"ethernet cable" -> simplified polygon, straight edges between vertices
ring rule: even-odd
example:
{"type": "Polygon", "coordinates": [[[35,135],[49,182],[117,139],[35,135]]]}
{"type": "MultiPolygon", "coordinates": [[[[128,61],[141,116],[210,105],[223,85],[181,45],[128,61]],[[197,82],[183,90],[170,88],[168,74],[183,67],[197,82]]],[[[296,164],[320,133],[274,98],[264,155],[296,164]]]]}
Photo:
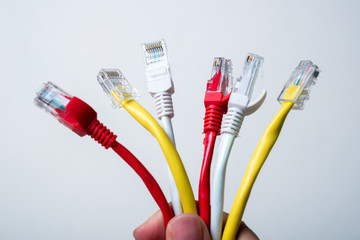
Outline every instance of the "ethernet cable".
{"type": "Polygon", "coordinates": [[[182,206],[185,213],[193,213],[197,214],[197,209],[196,204],[191,186],[183,164],[177,151],[173,144],[165,132],[154,118],[135,100],[138,96],[137,92],[134,87],[131,86],[119,69],[101,69],[98,75],[97,79],[99,83],[112,102],[114,108],[118,108],[122,107],[136,120],[156,138],[163,152],[174,178],[179,194],[182,206]]]}
{"type": "Polygon", "coordinates": [[[310,61],[301,61],[292,74],[279,96],[278,101],[282,104],[280,109],[266,129],[259,142],[249,163],[235,199],[226,224],[225,227],[222,239],[225,240],[234,239],[240,225],[241,221],[251,190],[260,171],[262,166],[267,158],[279,135],[286,118],[291,109],[303,109],[305,100],[309,99],[309,90],[311,86],[315,84],[319,74],[319,68],[310,61]]]}
{"type": "Polygon", "coordinates": [[[242,77],[238,78],[234,84],[228,104],[228,109],[227,113],[224,117],[223,124],[221,130],[221,137],[218,149],[217,161],[212,188],[211,201],[211,222],[210,231],[213,240],[221,239],[222,230],[223,214],[224,188],[225,182],[226,167],[233,143],[240,130],[244,117],[256,111],[262,104],[266,97],[266,93],[265,89],[255,101],[251,102],[250,101],[255,84],[258,78],[261,74],[261,70],[263,63],[263,57],[249,53],[245,60],[242,77]]]}
{"type": "Polygon", "coordinates": [[[220,134],[221,125],[223,114],[227,113],[227,107],[232,85],[232,64],[230,59],[220,58],[214,58],[211,76],[211,80],[208,80],[205,95],[204,104],[206,108],[204,122],[204,131],[205,135],[204,142],[204,153],[200,176],[199,187],[199,208],[200,216],[204,221],[209,229],[210,227],[210,169],[216,138],[216,136],[220,134]]]}
{"type": "MultiPolygon", "coordinates": [[[[170,65],[167,53],[167,48],[164,40],[162,39],[158,41],[142,44],[145,63],[145,68],[148,88],[151,95],[155,100],[157,112],[157,117],[161,120],[164,130],[174,145],[176,147],[171,118],[174,118],[174,113],[171,95],[174,93],[174,88],[170,69],[170,65]]],[[[179,215],[183,212],[179,195],[175,182],[169,167],[167,167],[169,182],[173,208],[175,215],[179,215]]]]}
{"type": "Polygon", "coordinates": [[[82,136],[89,135],[106,149],[111,148],[139,175],[163,213],[164,220],[166,225],[173,216],[174,216],[168,203],[160,187],[154,178],[135,156],[126,148],[116,141],[117,136],[113,134],[110,130],[97,120],[97,113],[87,104],[78,98],[72,96],[51,82],[48,82],[42,86],[34,101],[37,106],[54,116],[58,121],[82,137],[82,136]]]}

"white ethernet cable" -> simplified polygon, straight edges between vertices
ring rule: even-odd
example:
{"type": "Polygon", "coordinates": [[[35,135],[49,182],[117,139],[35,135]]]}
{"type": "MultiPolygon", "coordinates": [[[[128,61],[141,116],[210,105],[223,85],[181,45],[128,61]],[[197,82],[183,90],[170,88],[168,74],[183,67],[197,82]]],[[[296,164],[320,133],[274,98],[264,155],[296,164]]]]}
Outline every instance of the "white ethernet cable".
{"type": "MultiPolygon", "coordinates": [[[[165,41],[162,39],[157,42],[143,43],[142,45],[144,56],[147,81],[149,92],[155,100],[155,103],[157,112],[157,116],[162,122],[164,130],[174,145],[175,147],[175,139],[171,119],[174,115],[172,100],[171,96],[174,92],[174,88],[170,68],[165,41]]],[[[183,214],[183,211],[178,191],[170,169],[168,167],[168,173],[171,197],[172,199],[172,203],[175,215],[183,214]]]]}
{"type": "Polygon", "coordinates": [[[261,69],[264,61],[262,57],[254,54],[249,53],[246,58],[243,70],[243,74],[235,83],[229,100],[227,113],[224,118],[223,125],[221,130],[222,134],[218,148],[217,164],[216,165],[212,189],[211,202],[211,223],[210,230],[212,239],[215,240],[221,239],[223,214],[224,190],[226,167],[230,152],[235,139],[238,135],[244,117],[253,113],[261,106],[265,99],[266,95],[265,89],[256,100],[250,102],[251,97],[255,83],[261,73],[261,69]]]}

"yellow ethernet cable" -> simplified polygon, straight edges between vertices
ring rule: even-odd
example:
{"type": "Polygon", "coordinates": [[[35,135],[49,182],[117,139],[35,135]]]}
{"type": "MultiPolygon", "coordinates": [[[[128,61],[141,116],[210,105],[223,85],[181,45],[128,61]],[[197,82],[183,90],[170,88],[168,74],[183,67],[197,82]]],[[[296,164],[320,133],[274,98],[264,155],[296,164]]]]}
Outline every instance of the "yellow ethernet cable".
{"type": "Polygon", "coordinates": [[[191,185],[180,157],[175,147],[165,132],[154,118],[134,99],[138,97],[137,92],[129,83],[119,69],[101,69],[97,78],[101,86],[112,102],[115,108],[123,107],[136,120],[156,138],[163,152],[173,176],[178,189],[182,206],[185,213],[193,213],[197,214],[197,209],[191,185]]]}
{"type": "Polygon", "coordinates": [[[222,239],[234,239],[236,235],[241,222],[242,216],[245,209],[246,204],[250,195],[251,190],[259,172],[267,157],[275,143],[280,133],[283,124],[287,115],[290,111],[294,103],[292,102],[284,102],[281,107],[280,111],[278,112],[265,131],[249,163],[246,171],[236,196],[225,227],[222,239]]]}
{"type": "Polygon", "coordinates": [[[305,100],[309,99],[309,88],[314,85],[319,73],[319,68],[310,61],[301,61],[292,74],[279,96],[278,101],[282,104],[280,109],[266,129],[261,138],[249,163],[236,196],[225,227],[222,239],[225,240],[235,239],[235,237],[239,228],[245,208],[253,186],[258,175],[271,150],[280,134],[283,125],[287,116],[291,109],[303,109],[304,103],[305,100]]]}

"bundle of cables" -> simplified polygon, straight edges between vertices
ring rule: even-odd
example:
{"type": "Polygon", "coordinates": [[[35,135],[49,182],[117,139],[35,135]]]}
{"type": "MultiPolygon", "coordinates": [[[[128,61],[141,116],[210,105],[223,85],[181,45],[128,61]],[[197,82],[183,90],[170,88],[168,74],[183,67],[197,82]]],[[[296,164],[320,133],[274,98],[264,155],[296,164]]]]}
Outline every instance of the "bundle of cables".
{"type": "MultiPolygon", "coordinates": [[[[257,176],[279,135],[286,117],[291,109],[303,109],[304,101],[309,98],[309,89],[315,82],[319,74],[319,68],[310,61],[301,61],[292,74],[277,100],[282,104],[280,110],[265,131],[250,161],[237,194],[224,229],[224,234],[222,231],[224,192],[226,167],[231,150],[245,116],[254,113],[264,102],[266,95],[266,91],[262,90],[258,97],[251,101],[255,84],[261,73],[263,58],[255,54],[248,54],[245,59],[242,76],[233,81],[231,60],[223,58],[214,58],[211,76],[207,83],[204,103],[206,111],[204,121],[204,153],[199,184],[199,214],[210,230],[212,239],[234,239],[239,228],[244,210],[257,176]],[[217,160],[212,191],[210,191],[210,170],[214,149],[217,154],[217,160]],[[216,137],[222,135],[216,150],[215,148],[216,137]]],[[[89,135],[106,149],[113,149],[139,176],[143,181],[162,212],[166,226],[171,218],[182,213],[198,213],[194,195],[185,169],[175,146],[175,139],[171,120],[174,116],[172,97],[174,89],[166,45],[164,40],[142,44],[145,62],[145,67],[149,92],[155,100],[157,116],[162,123],[163,127],[136,101],[139,95],[135,88],[129,83],[121,71],[117,69],[102,69],[97,76],[97,80],[111,101],[114,108],[123,108],[148,131],[155,137],[167,161],[167,165],[172,204],[171,208],[156,180],[133,154],[116,140],[117,136],[97,120],[97,114],[89,105],[78,98],[72,96],[51,82],[45,83],[37,93],[35,104],[52,115],[62,123],[80,136],[89,135]]]]}

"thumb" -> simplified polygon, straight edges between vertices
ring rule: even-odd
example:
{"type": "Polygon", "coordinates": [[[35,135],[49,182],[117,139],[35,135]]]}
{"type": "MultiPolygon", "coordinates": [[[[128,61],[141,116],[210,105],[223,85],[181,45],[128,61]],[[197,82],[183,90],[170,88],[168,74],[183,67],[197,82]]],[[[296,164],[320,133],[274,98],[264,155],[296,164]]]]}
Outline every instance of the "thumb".
{"type": "Polygon", "coordinates": [[[169,240],[210,240],[210,235],[205,223],[198,215],[191,213],[185,213],[175,217],[168,223],[166,231],[166,239],[169,240]]]}

